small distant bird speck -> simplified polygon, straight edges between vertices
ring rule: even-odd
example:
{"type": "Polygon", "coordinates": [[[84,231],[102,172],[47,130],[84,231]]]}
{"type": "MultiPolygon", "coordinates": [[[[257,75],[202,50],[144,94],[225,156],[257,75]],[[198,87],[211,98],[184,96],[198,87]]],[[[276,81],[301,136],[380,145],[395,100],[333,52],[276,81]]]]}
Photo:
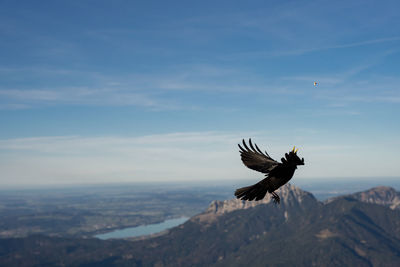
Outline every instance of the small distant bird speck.
{"type": "Polygon", "coordinates": [[[314,86],[317,86],[318,84],[318,82],[314,82],[314,86]]]}
{"type": "Polygon", "coordinates": [[[266,178],[251,186],[240,188],[235,191],[235,195],[238,199],[247,200],[260,200],[264,198],[267,192],[271,194],[275,203],[280,203],[280,198],[274,191],[276,190],[285,184],[292,178],[297,167],[297,165],[304,165],[304,158],[300,159],[297,154],[297,149],[293,148],[293,150],[285,154],[285,158],[281,158],[281,163],[277,162],[269,156],[267,152],[263,153],[256,144],[252,144],[251,139],[249,139],[250,149],[244,140],[242,141],[244,148],[239,144],[238,145],[240,149],[241,158],[244,165],[251,169],[264,173],[266,178]]]}

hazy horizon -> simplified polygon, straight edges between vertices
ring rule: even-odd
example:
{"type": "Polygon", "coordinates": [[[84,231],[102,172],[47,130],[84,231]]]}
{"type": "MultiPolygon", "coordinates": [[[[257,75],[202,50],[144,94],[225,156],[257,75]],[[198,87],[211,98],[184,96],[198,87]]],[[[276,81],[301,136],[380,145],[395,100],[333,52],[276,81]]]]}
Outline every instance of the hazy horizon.
{"type": "MultiPolygon", "coordinates": [[[[184,188],[189,189],[214,188],[225,188],[228,190],[234,190],[236,187],[258,182],[261,176],[258,178],[250,178],[223,180],[192,180],[184,181],[180,180],[158,181],[109,182],[99,183],[88,183],[84,184],[80,183],[60,184],[45,184],[3,185],[0,189],[0,191],[37,190],[70,190],[83,189],[121,188],[126,187],[130,189],[134,187],[138,190],[151,188],[155,189],[160,188],[165,189],[184,188]]],[[[349,185],[354,186],[351,188],[357,188],[368,189],[377,186],[388,186],[400,190],[400,176],[398,177],[345,177],[337,178],[333,177],[317,178],[293,178],[289,183],[293,184],[307,191],[307,189],[319,190],[323,189],[333,191],[337,188],[342,188],[349,185]]]]}

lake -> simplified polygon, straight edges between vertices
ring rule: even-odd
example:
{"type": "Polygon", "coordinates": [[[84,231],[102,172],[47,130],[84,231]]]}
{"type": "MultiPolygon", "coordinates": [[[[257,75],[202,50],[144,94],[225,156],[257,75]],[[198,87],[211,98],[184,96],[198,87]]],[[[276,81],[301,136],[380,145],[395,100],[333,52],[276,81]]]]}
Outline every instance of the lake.
{"type": "Polygon", "coordinates": [[[166,220],[164,222],[155,224],[143,225],[135,227],[131,227],[97,235],[95,237],[103,240],[113,238],[119,238],[136,237],[146,235],[155,234],[174,227],[184,223],[190,218],[187,217],[183,217],[179,218],[166,220]]]}

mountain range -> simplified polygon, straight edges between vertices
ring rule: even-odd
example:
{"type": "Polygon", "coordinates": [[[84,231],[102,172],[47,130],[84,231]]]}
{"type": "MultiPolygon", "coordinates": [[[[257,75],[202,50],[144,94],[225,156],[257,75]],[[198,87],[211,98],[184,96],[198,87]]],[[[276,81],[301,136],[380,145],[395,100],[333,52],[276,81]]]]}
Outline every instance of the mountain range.
{"type": "Polygon", "coordinates": [[[149,239],[133,241],[123,240],[108,240],[48,237],[49,236],[35,235],[24,238],[16,238],[0,239],[0,266],[33,266],[37,265],[56,266],[241,266],[249,265],[254,266],[400,266],[400,193],[389,187],[378,187],[362,192],[330,199],[324,202],[318,201],[312,194],[289,184],[277,191],[281,198],[281,202],[278,206],[269,198],[256,202],[248,202],[235,199],[220,201],[213,201],[205,211],[193,217],[185,223],[170,230],[164,235],[149,239]]]}

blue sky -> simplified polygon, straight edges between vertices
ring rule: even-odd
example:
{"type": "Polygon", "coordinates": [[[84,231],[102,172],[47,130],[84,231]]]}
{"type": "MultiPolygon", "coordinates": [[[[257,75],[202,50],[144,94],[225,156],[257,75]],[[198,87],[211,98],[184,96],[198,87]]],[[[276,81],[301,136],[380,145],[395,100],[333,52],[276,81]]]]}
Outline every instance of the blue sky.
{"type": "Polygon", "coordinates": [[[28,185],[152,181],[174,181],[245,179],[256,180],[260,175],[245,168],[240,162],[236,145],[241,139],[251,137],[277,160],[295,144],[308,164],[296,173],[298,178],[399,176],[400,124],[400,28],[399,3],[395,1],[139,1],[1,1],[0,6],[0,159],[0,185],[28,185]]]}

